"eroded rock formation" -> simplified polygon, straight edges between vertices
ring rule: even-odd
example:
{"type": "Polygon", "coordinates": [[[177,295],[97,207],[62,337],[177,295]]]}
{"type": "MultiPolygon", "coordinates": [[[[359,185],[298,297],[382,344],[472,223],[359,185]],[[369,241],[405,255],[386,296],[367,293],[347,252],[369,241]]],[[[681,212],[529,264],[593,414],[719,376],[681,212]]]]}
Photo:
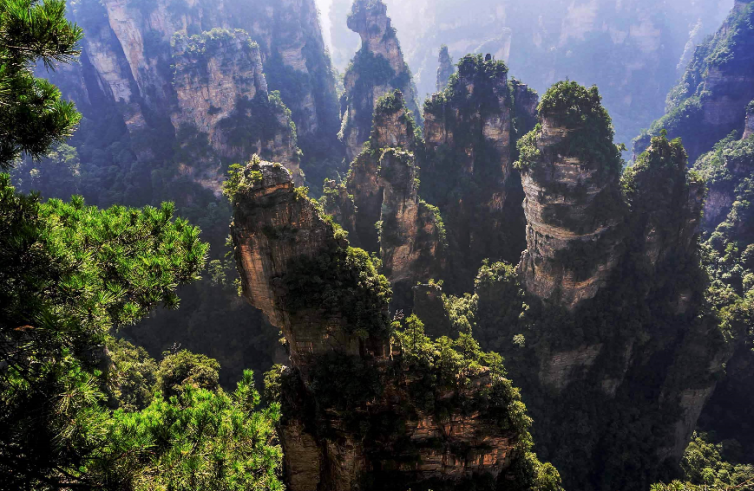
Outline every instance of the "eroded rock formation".
{"type": "Polygon", "coordinates": [[[516,112],[524,112],[536,109],[536,95],[520,83],[514,89],[534,98],[521,97],[522,106],[516,106],[508,83],[507,68],[503,62],[470,55],[461,59],[458,65],[458,76],[452,78],[451,86],[425,103],[425,123],[426,155],[422,167],[422,195],[431,203],[439,207],[447,223],[449,247],[454,253],[452,287],[461,291],[471,289],[470,281],[484,258],[515,260],[524,248],[523,219],[520,204],[522,198],[517,173],[513,168],[516,133],[513,122],[516,112]]]}
{"type": "Polygon", "coordinates": [[[738,140],[727,138],[716,145],[715,149],[699,158],[693,167],[707,180],[708,194],[704,208],[703,225],[705,231],[711,233],[727,218],[732,209],[734,203],[740,196],[743,189],[738,189],[745,185],[745,179],[749,177],[754,169],[754,104],[750,104],[748,111],[746,123],[746,130],[742,139],[738,140]]]}
{"type": "Polygon", "coordinates": [[[342,138],[346,146],[346,161],[350,162],[361,153],[362,145],[370,138],[374,108],[380,98],[396,89],[401,91],[404,96],[407,106],[419,123],[420,115],[410,71],[404,60],[396,33],[387,14],[387,8],[381,0],[355,0],[351,13],[348,18],[348,27],[360,35],[362,44],[344,78],[345,93],[341,99],[341,111],[343,115],[342,138]]]}
{"type": "MultiPolygon", "coordinates": [[[[519,142],[528,234],[528,247],[517,268],[506,263],[484,264],[476,278],[475,296],[444,300],[455,329],[474,330],[483,346],[501,352],[535,415],[534,433],[539,446],[559,466],[568,486],[577,489],[644,489],[664,466],[677,466],[703,407],[713,391],[732,352],[731,344],[717,327],[719,319],[704,308],[705,273],[700,267],[697,246],[705,186],[696,174],[687,171],[687,157],[680,142],[658,137],[621,179],[621,158],[613,142],[610,122],[596,91],[564,81],[543,95],[537,127],[519,142]],[[628,452],[649,456],[639,467],[627,469],[621,456],[628,452]]],[[[430,294],[421,309],[431,304],[430,294]]]]}
{"type": "Polygon", "coordinates": [[[747,139],[749,136],[754,135],[754,101],[751,101],[747,108],[745,127],[742,139],[747,139]]]}
{"type": "Polygon", "coordinates": [[[451,75],[455,74],[455,67],[449,53],[448,47],[445,45],[441,47],[438,60],[439,66],[437,70],[436,87],[436,91],[439,92],[443,91],[447,86],[451,75]]]}
{"type": "MultiPolygon", "coordinates": [[[[443,490],[494,479],[505,489],[532,489],[544,480],[557,481],[557,472],[548,465],[541,465],[529,451],[526,420],[514,389],[501,375],[500,368],[464,365],[469,353],[456,358],[457,371],[448,378],[432,367],[434,352],[420,353],[415,348],[432,342],[424,336],[422,326],[410,318],[405,331],[392,332],[387,312],[389,297],[386,278],[378,276],[365,252],[349,248],[346,240],[320,215],[314,202],[295,191],[289,172],[282,166],[254,161],[236,176],[233,195],[234,219],[231,232],[245,297],[283,331],[290,350],[291,367],[276,373],[284,415],[279,434],[284,448],[287,485],[293,491],[376,489],[390,489],[428,486],[443,490]],[[435,382],[424,384],[429,375],[435,382]]],[[[475,352],[467,345],[466,353],[475,352]]]]}
{"type": "MultiPolygon", "coordinates": [[[[83,79],[89,93],[97,97],[98,111],[88,115],[86,105],[82,105],[87,118],[101,117],[103,105],[120,114],[134,143],[132,148],[141,161],[164,160],[175,137],[184,146],[186,135],[168,133],[170,119],[192,121],[203,129],[227,115],[232,92],[243,97],[264,69],[270,91],[280,91],[280,99],[292,112],[279,120],[290,118],[295,122],[300,142],[316,164],[324,147],[337,155],[339,146],[335,135],[339,126],[339,116],[333,75],[323,42],[314,0],[270,1],[245,2],[240,0],[156,0],[152,2],[136,2],[129,0],[83,0],[74,4],[73,17],[86,31],[83,47],[83,79]],[[182,80],[173,80],[171,41],[176,34],[182,38],[179,47],[182,66],[196,62],[200,54],[197,50],[185,57],[186,40],[197,35],[201,37],[187,43],[205,46],[208,37],[202,34],[213,29],[243,29],[258,46],[255,60],[249,62],[236,58],[241,51],[231,54],[225,45],[224,63],[235,63],[234,68],[223,73],[213,69],[213,61],[205,60],[208,79],[200,82],[196,76],[189,84],[185,72],[177,74],[182,80]],[[209,101],[214,96],[227,97],[226,101],[209,101]],[[180,94],[176,93],[174,82],[182,85],[180,94]]],[[[227,141],[219,154],[229,156],[227,141]]],[[[327,170],[313,169],[319,178],[327,170]]],[[[275,160],[282,160],[284,156],[275,154],[275,160]]],[[[73,91],[65,95],[80,97],[73,91]]],[[[295,166],[295,161],[286,161],[289,166],[295,166]]],[[[197,179],[209,180],[208,175],[197,179]]],[[[217,135],[211,130],[211,139],[217,135]]]]}
{"type": "MultiPolygon", "coordinates": [[[[361,153],[352,164],[347,183],[348,194],[353,197],[353,205],[347,203],[345,209],[341,206],[333,206],[338,200],[327,200],[326,212],[343,217],[349,214],[348,209],[355,205],[353,232],[359,244],[371,252],[379,252],[387,275],[396,291],[395,297],[404,306],[410,304],[411,288],[418,281],[424,281],[441,276],[444,263],[445,230],[438,209],[419,199],[419,169],[414,152],[421,150],[424,144],[417,135],[415,123],[400,91],[396,91],[380,99],[375,109],[371,138],[361,153]]],[[[344,218],[346,223],[351,223],[351,218],[344,218]]]]}
{"type": "Polygon", "coordinates": [[[601,104],[596,88],[585,90],[576,84],[563,82],[549,91],[540,107],[539,126],[520,141],[521,160],[517,163],[521,169],[523,189],[526,195],[524,206],[527,224],[527,248],[522,257],[519,267],[528,291],[542,299],[573,309],[585,300],[593,298],[606,282],[621,257],[622,235],[618,226],[623,218],[619,182],[622,160],[613,142],[609,117],[601,104]]]}

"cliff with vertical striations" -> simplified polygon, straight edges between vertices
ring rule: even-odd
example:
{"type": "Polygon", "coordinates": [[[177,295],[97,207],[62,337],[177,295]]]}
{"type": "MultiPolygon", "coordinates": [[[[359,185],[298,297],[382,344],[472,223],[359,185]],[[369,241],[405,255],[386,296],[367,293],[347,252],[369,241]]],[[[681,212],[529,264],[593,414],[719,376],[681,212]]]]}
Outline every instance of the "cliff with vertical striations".
{"type": "Polygon", "coordinates": [[[246,32],[241,30],[232,31],[215,29],[189,38],[178,33],[172,41],[173,85],[177,101],[171,115],[172,124],[178,132],[183,125],[190,125],[201,133],[207,133],[211,145],[222,157],[247,161],[255,154],[276,162],[283,162],[293,173],[296,181],[300,186],[304,182],[300,169],[295,126],[291,120],[290,113],[281,102],[278,94],[270,95],[263,69],[258,45],[251,40],[246,32]]]}
{"type": "Polygon", "coordinates": [[[120,112],[133,141],[134,151],[143,162],[167,157],[166,139],[182,136],[165,134],[171,119],[200,121],[200,128],[207,127],[207,120],[218,120],[226,111],[214,102],[208,111],[206,93],[189,94],[191,90],[213,90],[201,86],[183,84],[181,95],[174,90],[172,40],[175,34],[187,39],[215,29],[243,29],[258,46],[257,61],[240,63],[221,83],[225,92],[245,93],[250,80],[265,71],[270,91],[279,91],[281,102],[291,109],[289,117],[293,120],[312,169],[318,178],[329,171],[321,166],[325,154],[339,154],[339,145],[335,136],[339,126],[339,114],[332,70],[324,45],[314,0],[243,2],[239,0],[157,0],[150,2],[131,0],[82,0],[74,5],[73,17],[87,32],[83,45],[83,78],[89,92],[101,92],[105,102],[120,112]]]}
{"type": "Polygon", "coordinates": [[[519,144],[521,156],[516,165],[521,169],[523,189],[526,195],[524,206],[527,224],[527,248],[522,257],[519,267],[528,291],[541,298],[572,310],[585,300],[592,299],[605,284],[621,255],[622,236],[617,226],[622,220],[621,199],[618,185],[622,164],[619,152],[612,141],[613,133],[609,117],[601,104],[596,87],[586,90],[574,83],[562,82],[551,88],[543,98],[539,111],[539,123],[536,129],[524,137],[519,144]]]}
{"type": "Polygon", "coordinates": [[[558,473],[550,465],[541,465],[529,450],[528,423],[516,391],[504,377],[499,359],[484,367],[474,340],[464,338],[445,347],[443,352],[454,357],[443,362],[416,318],[410,318],[403,327],[390,323],[387,314],[389,295],[386,278],[378,276],[366,253],[348,247],[348,242],[319,213],[314,203],[294,190],[290,175],[283,167],[255,161],[232,178],[234,210],[232,234],[245,297],[283,331],[290,349],[291,367],[268,375],[282,400],[284,416],[279,433],[284,450],[287,485],[293,491],[417,488],[446,489],[497,481],[502,489],[558,489],[558,473]],[[432,367],[436,364],[444,366],[448,374],[432,367]]]}
{"type": "MultiPolygon", "coordinates": [[[[513,168],[516,134],[514,122],[516,111],[535,109],[516,105],[507,78],[508,69],[503,62],[470,55],[461,59],[458,65],[458,74],[452,76],[448,87],[425,103],[425,125],[426,153],[423,164],[422,186],[424,198],[441,209],[447,225],[449,248],[453,253],[451,282],[454,290],[460,291],[472,289],[471,280],[484,258],[515,260],[524,248],[523,219],[520,205],[522,198],[517,172],[513,168]]],[[[524,93],[530,94],[522,84],[524,93]]],[[[529,103],[522,97],[522,103],[529,103]]]]}
{"type": "Polygon", "coordinates": [[[344,77],[345,92],[341,99],[341,112],[343,116],[341,137],[346,146],[346,158],[349,163],[361,152],[362,145],[369,139],[374,109],[379,99],[393,90],[400,90],[404,96],[408,108],[416,118],[420,118],[415,91],[410,71],[404,60],[396,32],[387,13],[387,8],[381,0],[355,0],[348,21],[348,27],[361,36],[361,47],[355,56],[344,77]]]}
{"type": "Polygon", "coordinates": [[[635,141],[633,154],[637,155],[647,147],[651,137],[659,134],[665,128],[671,138],[681,137],[689,154],[692,165],[700,155],[711,150],[713,145],[735,130],[741,133],[744,129],[747,105],[754,97],[754,2],[737,0],[732,11],[723,25],[713,37],[697,48],[681,82],[668,94],[667,111],[664,117],[653,123],[650,130],[635,141]]]}

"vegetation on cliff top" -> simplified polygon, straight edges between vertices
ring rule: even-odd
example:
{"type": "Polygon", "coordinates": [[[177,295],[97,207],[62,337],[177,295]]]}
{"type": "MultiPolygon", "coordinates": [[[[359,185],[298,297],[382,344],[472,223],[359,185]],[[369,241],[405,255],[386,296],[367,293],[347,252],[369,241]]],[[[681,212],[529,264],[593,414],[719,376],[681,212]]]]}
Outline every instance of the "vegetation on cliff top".
{"type": "MultiPolygon", "coordinates": [[[[610,116],[601,103],[601,97],[596,86],[587,89],[575,82],[569,81],[555,83],[543,96],[538,107],[540,125],[547,121],[550,126],[565,128],[568,132],[554,150],[557,154],[578,158],[583,166],[597,169],[601,172],[614,176],[621,172],[623,165],[620,148],[613,143],[614,132],[610,116]]],[[[521,156],[515,165],[518,169],[535,169],[541,155],[537,138],[542,129],[539,125],[533,132],[524,136],[517,145],[521,156]]]]}

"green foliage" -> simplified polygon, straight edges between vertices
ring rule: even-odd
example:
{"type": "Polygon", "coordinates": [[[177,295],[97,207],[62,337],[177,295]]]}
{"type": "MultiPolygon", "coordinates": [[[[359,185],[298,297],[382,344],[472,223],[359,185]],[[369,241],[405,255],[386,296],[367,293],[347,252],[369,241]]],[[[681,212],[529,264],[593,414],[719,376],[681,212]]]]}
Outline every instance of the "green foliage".
{"type": "Polygon", "coordinates": [[[189,386],[168,400],[159,395],[151,405],[142,411],[133,413],[121,411],[115,412],[103,438],[101,451],[89,465],[92,474],[100,474],[106,483],[136,490],[155,490],[170,489],[178,491],[211,490],[224,489],[231,490],[280,491],[284,489],[280,478],[282,451],[277,441],[275,425],[279,418],[279,405],[273,404],[261,411],[255,411],[261,398],[254,388],[253,373],[247,370],[236,390],[228,395],[223,390],[213,391],[189,386]]]}
{"type": "Polygon", "coordinates": [[[0,105],[3,109],[0,113],[0,170],[8,170],[18,155],[24,152],[36,158],[44,155],[53,144],[64,142],[72,133],[81,118],[72,103],[61,99],[61,92],[48,81],[32,76],[32,66],[39,61],[48,69],[53,68],[55,63],[69,61],[79,54],[78,44],[83,35],[82,29],[65,19],[65,0],[3,0],[0,4],[0,105]]]}
{"type": "Polygon", "coordinates": [[[305,256],[292,261],[283,279],[286,287],[286,308],[294,312],[309,309],[321,310],[327,315],[344,315],[348,331],[385,338],[389,333],[388,305],[392,294],[388,280],[377,271],[368,253],[360,249],[338,247],[313,257],[305,256]]]}
{"type": "Polygon", "coordinates": [[[373,154],[378,154],[381,150],[377,144],[377,128],[384,127],[389,118],[399,111],[404,110],[403,115],[399,118],[399,122],[406,128],[406,138],[410,145],[405,150],[414,152],[419,151],[422,145],[421,131],[417,125],[411,112],[406,105],[404,97],[399,88],[378,99],[373,113],[372,130],[368,144],[373,154]]]}
{"type": "Polygon", "coordinates": [[[110,365],[106,372],[107,378],[107,391],[111,397],[110,405],[131,412],[143,409],[151,403],[156,389],[158,364],[148,354],[144,348],[135,346],[126,340],[108,336],[106,342],[110,365]]]}
{"type": "Polygon", "coordinates": [[[527,412],[519,392],[506,377],[506,373],[501,355],[493,352],[484,352],[470,333],[460,333],[456,340],[445,337],[433,340],[425,335],[423,322],[413,315],[402,322],[394,322],[394,345],[401,348],[401,370],[408,375],[408,389],[422,411],[433,414],[441,421],[450,421],[453,414],[483,414],[494,419],[502,430],[515,432],[518,444],[511,471],[514,477],[512,482],[501,481],[499,489],[560,490],[560,474],[550,463],[542,464],[531,450],[533,444],[529,432],[532,421],[527,412]],[[474,397],[464,397],[464,390],[481,385],[474,381],[484,380],[474,397]]]}
{"type": "Polygon", "coordinates": [[[651,487],[651,491],[706,491],[747,490],[754,489],[754,466],[733,463],[728,460],[735,457],[734,453],[739,444],[735,441],[725,441],[721,443],[711,443],[709,435],[695,432],[684,454],[681,464],[684,475],[683,481],[674,481],[669,484],[656,484],[651,487]]]}
{"type": "Polygon", "coordinates": [[[200,354],[196,354],[183,350],[174,354],[168,354],[160,363],[157,372],[157,387],[165,397],[169,398],[180,393],[190,387],[216,391],[219,387],[219,373],[220,366],[217,361],[200,354]]]}
{"type": "MultiPolygon", "coordinates": [[[[55,483],[67,472],[73,472],[97,444],[93,441],[107,419],[101,405],[104,399],[101,367],[105,359],[105,335],[111,328],[133,323],[159,304],[177,306],[176,287],[197,278],[208,247],[198,240],[199,230],[182,220],[173,220],[171,205],[139,210],[119,207],[103,210],[85,206],[81,197],[74,197],[69,204],[55,199],[41,205],[36,197],[17,194],[6,175],[0,175],[0,337],[4,366],[0,372],[0,401],[4,408],[0,420],[0,441],[4,450],[0,465],[4,468],[25,469],[14,474],[19,483],[55,483]]],[[[135,383],[138,393],[140,381],[123,380],[116,367],[114,396],[135,383]]],[[[126,397],[125,404],[139,404],[145,393],[126,397]]]]}
{"type": "Polygon", "coordinates": [[[263,176],[260,170],[261,159],[255,154],[250,161],[249,165],[233,164],[229,167],[228,174],[228,178],[223,183],[223,193],[232,203],[237,196],[250,192],[256,186],[262,183],[263,176]]]}
{"type": "Polygon", "coordinates": [[[538,147],[538,136],[541,131],[541,125],[537,124],[533,130],[522,137],[517,144],[517,149],[519,153],[519,159],[514,163],[514,167],[518,170],[535,169],[537,163],[542,156],[542,153],[538,147]]]}
{"type": "MultiPolygon", "coordinates": [[[[552,150],[558,154],[579,158],[584,166],[597,169],[601,172],[611,175],[618,175],[624,166],[620,151],[613,142],[614,133],[611,118],[601,103],[602,99],[596,86],[587,89],[575,82],[561,81],[552,86],[543,96],[538,107],[540,121],[549,120],[553,126],[568,128],[569,132],[566,138],[552,150]]],[[[518,147],[520,154],[519,161],[514,164],[519,169],[534,168],[540,156],[537,137],[541,132],[541,126],[520,140],[518,147]]]]}
{"type": "MultiPolygon", "coordinates": [[[[180,32],[175,33],[170,43],[174,46],[181,46],[185,48],[185,52],[191,55],[200,57],[208,61],[219,49],[225,47],[228,43],[240,38],[247,38],[247,33],[241,29],[230,30],[219,28],[214,29],[195,35],[189,37],[180,32]]],[[[248,38],[242,46],[247,52],[251,52],[259,48],[258,44],[248,38]]]]}

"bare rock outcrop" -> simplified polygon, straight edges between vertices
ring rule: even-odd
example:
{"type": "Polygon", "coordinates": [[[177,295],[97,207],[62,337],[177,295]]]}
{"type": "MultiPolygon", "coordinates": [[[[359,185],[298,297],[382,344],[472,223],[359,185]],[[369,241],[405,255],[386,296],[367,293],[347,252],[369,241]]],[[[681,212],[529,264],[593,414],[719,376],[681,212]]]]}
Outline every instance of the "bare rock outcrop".
{"type": "Polygon", "coordinates": [[[524,204],[527,226],[527,249],[522,256],[519,266],[527,290],[541,299],[573,309],[585,300],[592,299],[603,286],[620,259],[622,238],[619,225],[623,219],[622,202],[618,185],[622,162],[619,152],[613,144],[609,117],[600,102],[596,87],[587,90],[575,83],[561,82],[550,89],[543,99],[539,115],[540,125],[520,142],[521,159],[517,164],[521,170],[523,187],[526,197],[524,204]]]}
{"type": "Polygon", "coordinates": [[[408,108],[417,120],[421,124],[414,86],[408,66],[404,60],[396,33],[387,14],[387,8],[381,0],[355,0],[348,21],[348,27],[360,35],[362,44],[344,78],[345,92],[341,99],[341,112],[343,116],[341,137],[346,146],[346,157],[349,163],[360,154],[363,144],[369,139],[374,108],[380,98],[397,89],[403,93],[408,108]]]}
{"type": "Polygon", "coordinates": [[[441,351],[419,352],[417,348],[431,343],[418,320],[409,319],[406,329],[393,332],[387,314],[389,291],[386,279],[377,274],[366,252],[351,248],[333,224],[323,219],[316,204],[295,190],[290,174],[283,166],[254,161],[232,178],[233,223],[231,232],[245,297],[283,331],[290,350],[292,367],[276,372],[272,378],[278,380],[284,417],[279,432],[284,451],[287,486],[293,491],[381,489],[427,484],[447,489],[491,478],[516,489],[531,489],[545,478],[557,483],[557,472],[549,465],[541,465],[529,451],[528,422],[515,390],[503,376],[500,368],[466,364],[474,352],[467,341],[466,348],[446,348],[457,352],[457,371],[448,377],[432,366],[449,366],[434,359],[441,351]]]}
{"type": "Polygon", "coordinates": [[[754,134],[754,101],[752,101],[747,108],[745,127],[742,139],[746,139],[754,134]]]}

